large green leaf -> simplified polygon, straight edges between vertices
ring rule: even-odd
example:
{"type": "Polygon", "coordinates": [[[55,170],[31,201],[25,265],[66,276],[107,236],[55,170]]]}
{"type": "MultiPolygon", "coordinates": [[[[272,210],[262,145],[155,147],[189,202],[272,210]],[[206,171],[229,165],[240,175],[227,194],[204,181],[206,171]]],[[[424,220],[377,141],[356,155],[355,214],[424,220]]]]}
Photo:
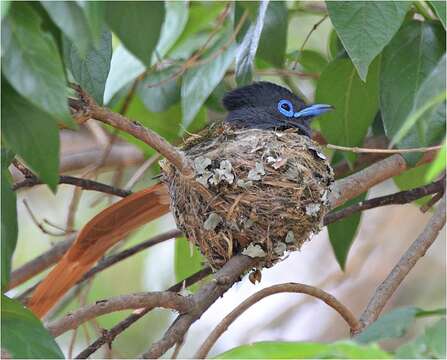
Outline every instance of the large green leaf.
{"type": "Polygon", "coordinates": [[[324,70],[317,84],[316,93],[316,102],[329,104],[335,107],[334,110],[320,117],[320,124],[322,133],[329,143],[346,146],[357,146],[361,145],[369,127],[372,123],[378,110],[378,88],[379,90],[378,78],[380,63],[380,57],[373,62],[370,68],[366,83],[360,79],[352,63],[349,59],[337,59],[331,62],[324,70]]]}
{"type": "Polygon", "coordinates": [[[174,266],[176,278],[176,282],[180,282],[203,268],[204,259],[197,247],[192,245],[186,238],[182,237],[176,240],[175,245],[175,249],[174,266]]]}
{"type": "Polygon", "coordinates": [[[301,50],[303,51],[298,51],[288,55],[288,59],[289,58],[294,61],[297,58],[298,62],[303,68],[304,72],[315,73],[321,73],[325,69],[328,64],[327,59],[320,53],[314,50],[301,50]]]}
{"type": "Polygon", "coordinates": [[[13,153],[4,148],[1,148],[1,287],[3,291],[9,282],[12,258],[16,246],[18,231],[16,202],[16,194],[11,188],[12,182],[8,167],[14,156],[13,153]]]}
{"type": "Polygon", "coordinates": [[[182,121],[184,128],[188,127],[205,101],[222,79],[226,71],[231,64],[236,53],[237,46],[233,43],[224,51],[217,50],[223,45],[221,43],[226,42],[227,37],[223,36],[222,41],[218,41],[214,49],[209,52],[212,55],[204,58],[204,62],[200,65],[188,70],[184,76],[182,81],[181,92],[182,116],[182,121]],[[214,59],[214,54],[218,54],[214,59]]]}
{"type": "Polygon", "coordinates": [[[180,101],[180,86],[177,79],[171,77],[178,72],[178,67],[169,67],[162,70],[148,75],[138,85],[137,91],[140,97],[149,110],[153,112],[161,112],[166,110],[171,106],[179,101],[180,101]]]}
{"type": "Polygon", "coordinates": [[[436,14],[442,23],[445,29],[446,27],[446,2],[441,0],[434,0],[429,2],[435,10],[436,14]]]}
{"type": "Polygon", "coordinates": [[[361,79],[365,82],[368,72],[368,67],[374,59],[390,41],[399,28],[411,3],[398,1],[327,1],[326,3],[331,21],[351,59],[355,66],[361,79]]]}
{"type": "Polygon", "coordinates": [[[446,154],[447,150],[446,145],[446,141],[444,138],[444,142],[442,147],[439,151],[435,159],[430,166],[425,176],[425,181],[429,182],[434,180],[441,172],[445,170],[446,166],[446,154]]]}
{"type": "MultiPolygon", "coordinates": [[[[338,263],[343,270],[345,269],[346,261],[350,248],[356,236],[361,217],[362,212],[358,212],[337,222],[328,225],[329,238],[338,263]]],[[[364,200],[366,197],[366,193],[365,193],[357,197],[348,201],[342,206],[336,209],[341,209],[357,203],[364,200]]]]}
{"type": "Polygon", "coordinates": [[[90,30],[84,12],[77,2],[73,1],[40,1],[52,20],[60,29],[65,36],[72,42],[83,58],[85,56],[88,50],[92,45],[92,39],[90,30]]]}
{"type": "Polygon", "coordinates": [[[172,48],[184,30],[188,20],[189,3],[186,1],[166,1],[165,3],[166,13],[164,22],[162,28],[159,41],[156,48],[157,56],[161,58],[172,48]]]}
{"type": "Polygon", "coordinates": [[[13,2],[8,17],[2,21],[2,32],[1,36],[3,52],[2,61],[2,73],[16,90],[39,108],[45,111],[59,121],[63,121],[66,125],[73,126],[74,123],[68,111],[66,82],[61,60],[55,43],[51,36],[41,30],[40,19],[38,15],[29,4],[22,2],[13,2]]]}
{"type": "Polygon", "coordinates": [[[423,81],[416,94],[414,100],[413,108],[405,120],[400,128],[391,140],[390,146],[401,141],[415,125],[417,122],[417,133],[419,142],[419,146],[428,145],[442,137],[445,132],[445,114],[446,86],[446,55],[444,54],[436,66],[431,72],[423,81]],[[423,117],[424,121],[418,121],[423,117]]]}
{"type": "MultiPolygon", "coordinates": [[[[408,116],[414,109],[417,94],[420,87],[436,66],[445,51],[445,32],[439,24],[428,22],[408,21],[399,31],[383,52],[380,79],[380,102],[385,131],[390,139],[394,137],[403,125],[408,116]]],[[[446,120],[437,120],[442,118],[442,109],[438,108],[432,117],[423,122],[426,130],[426,140],[443,139],[442,123],[446,120]]],[[[422,136],[419,135],[420,131],[412,131],[402,141],[398,143],[396,147],[418,147],[427,145],[422,136]]],[[[413,154],[405,157],[413,164],[419,158],[418,154],[413,154]]]]}
{"type": "Polygon", "coordinates": [[[57,359],[64,358],[64,355],[52,336],[44,327],[39,319],[30,311],[17,301],[9,298],[2,294],[1,297],[1,327],[2,347],[14,358],[22,359],[27,358],[42,359],[46,358],[57,359]]]}
{"type": "Polygon", "coordinates": [[[253,63],[258,47],[261,34],[264,24],[264,20],[268,4],[268,0],[264,0],[260,2],[257,16],[255,22],[249,27],[244,36],[240,45],[239,45],[236,57],[236,80],[239,86],[249,84],[252,80],[252,73],[253,63]]]}
{"type": "Polygon", "coordinates": [[[2,101],[1,113],[2,123],[2,139],[7,147],[22,158],[40,178],[44,182],[54,191],[56,190],[59,178],[58,172],[59,164],[59,132],[56,123],[44,112],[19,95],[6,81],[2,81],[1,101],[2,101]]]}
{"type": "MultiPolygon", "coordinates": [[[[428,184],[429,182],[427,179],[427,173],[430,167],[430,164],[425,164],[420,166],[411,168],[399,175],[394,177],[393,179],[395,183],[400,190],[407,190],[422,186],[428,184]]],[[[432,196],[426,196],[415,201],[416,204],[421,205],[427,202],[432,196]]]]}
{"type": "Polygon", "coordinates": [[[104,20],[105,2],[99,1],[82,1],[77,3],[79,4],[83,10],[89,27],[94,45],[95,47],[99,44],[101,37],[102,32],[103,34],[104,28],[104,20]]]}
{"type": "Polygon", "coordinates": [[[268,5],[257,53],[257,57],[258,57],[266,61],[275,67],[282,68],[284,64],[287,41],[288,18],[287,7],[284,1],[271,1],[268,5]]]}
{"type": "Polygon", "coordinates": [[[90,46],[83,57],[71,41],[64,37],[64,56],[68,67],[69,67],[74,78],[82,87],[86,91],[95,99],[98,104],[103,105],[103,100],[106,81],[109,73],[112,54],[112,37],[109,30],[103,30],[100,41],[96,47],[90,46]]]}
{"type": "Polygon", "coordinates": [[[145,64],[150,66],[152,54],[158,43],[165,15],[165,10],[164,3],[160,1],[112,1],[106,3],[105,14],[106,21],[112,30],[120,39],[125,47],[145,64]]]}
{"type": "Polygon", "coordinates": [[[377,345],[373,344],[366,346],[347,341],[328,344],[322,343],[298,342],[281,342],[265,341],[237,347],[216,356],[215,358],[224,359],[295,359],[318,358],[357,359],[384,359],[391,358],[391,355],[381,350],[377,345]]]}
{"type": "Polygon", "coordinates": [[[446,336],[446,323],[445,319],[441,319],[432,326],[426,328],[425,332],[412,341],[399,347],[395,352],[396,358],[405,359],[413,358],[416,359],[429,358],[446,359],[446,344],[445,340],[446,336]]]}

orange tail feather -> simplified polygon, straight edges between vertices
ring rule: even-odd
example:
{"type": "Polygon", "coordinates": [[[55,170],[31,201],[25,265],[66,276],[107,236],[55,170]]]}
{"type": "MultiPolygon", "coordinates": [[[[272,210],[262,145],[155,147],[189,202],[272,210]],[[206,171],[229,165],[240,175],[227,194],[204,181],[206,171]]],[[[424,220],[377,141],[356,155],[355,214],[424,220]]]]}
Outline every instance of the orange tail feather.
{"type": "Polygon", "coordinates": [[[44,316],[52,307],[104,254],[108,249],[136,228],[157,218],[169,212],[169,197],[166,186],[162,184],[157,184],[149,188],[131,195],[109,207],[97,215],[88,223],[84,227],[71,247],[44,280],[39,284],[28,303],[28,307],[39,317],[44,316]]]}

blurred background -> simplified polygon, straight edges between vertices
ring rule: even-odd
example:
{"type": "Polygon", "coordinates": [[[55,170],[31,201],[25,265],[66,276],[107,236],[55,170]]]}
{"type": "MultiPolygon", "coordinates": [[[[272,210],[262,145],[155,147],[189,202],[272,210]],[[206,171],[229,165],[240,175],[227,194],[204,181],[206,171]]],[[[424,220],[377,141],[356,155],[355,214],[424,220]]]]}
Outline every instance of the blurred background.
{"type": "MultiPolygon", "coordinates": [[[[427,223],[431,213],[423,214],[414,203],[401,206],[389,206],[367,211],[362,215],[355,240],[348,256],[345,272],[341,270],[334,256],[326,229],[306,243],[300,252],[291,253],[285,260],[270,269],[262,270],[262,283],[254,285],[245,277],[212,306],[191,328],[179,356],[184,357],[192,356],[202,342],[219,321],[244,299],[264,287],[285,282],[299,282],[320,287],[334,295],[358,315],[362,312],[373,292],[427,223]]],[[[328,342],[349,337],[349,332],[343,320],[332,309],[310,297],[293,294],[281,294],[266,298],[245,312],[216,343],[210,355],[217,354],[238,345],[263,340],[299,340],[328,342]]],[[[90,191],[76,192],[72,186],[61,185],[55,196],[44,186],[18,191],[19,239],[13,261],[14,270],[66,237],[43,234],[32,219],[24,201],[40,223],[45,219],[65,229],[73,221],[73,229],[78,230],[93,216],[118,198],[90,191]],[[77,212],[69,211],[78,200],[77,212]]],[[[78,132],[62,130],[61,169],[63,173],[81,176],[94,170],[98,181],[123,187],[153,153],[118,136],[109,146],[112,132],[89,120],[78,132]],[[101,167],[92,170],[91,165],[106,152],[110,152],[101,167]]],[[[150,248],[100,273],[79,292],[68,305],[58,311],[60,315],[87,303],[117,295],[144,291],[163,290],[176,283],[175,260],[175,242],[186,241],[173,239],[150,248]]],[[[445,229],[425,256],[405,280],[388,304],[384,312],[396,307],[411,305],[426,309],[445,308],[446,278],[445,229]]],[[[154,310],[116,338],[111,350],[104,347],[93,357],[136,357],[148,348],[151,343],[159,339],[177,314],[165,310],[154,310]]],[[[321,2],[304,3],[306,12],[294,3],[287,4],[295,9],[288,28],[287,55],[294,52],[302,45],[306,36],[321,19],[326,6],[321,2]]],[[[131,311],[123,311],[101,317],[79,328],[74,348],[71,344],[74,332],[68,332],[57,339],[65,353],[75,355],[99,336],[101,328],[110,328],[128,315],[131,311]]],[[[139,92],[130,105],[127,114],[131,118],[144,119],[146,125],[165,133],[172,132],[171,141],[178,141],[177,126],[170,125],[169,119],[178,116],[178,104],[161,113],[152,112],[141,103],[145,103],[139,92]]],[[[170,215],[143,227],[118,246],[122,249],[176,227],[170,215]]],[[[330,20],[326,18],[312,34],[305,49],[317,51],[326,62],[329,58],[329,40],[333,30],[330,20]]],[[[288,81],[301,90],[311,102],[314,98],[315,82],[312,77],[290,77],[288,81]]],[[[224,117],[214,106],[204,106],[198,116],[198,128],[207,122],[224,117]]],[[[156,163],[147,170],[132,190],[142,189],[156,182],[153,177],[159,174],[156,163]]],[[[389,194],[399,190],[394,181],[390,180],[370,190],[368,198],[389,194]]],[[[130,85],[124,87],[108,104],[115,109],[122,105],[130,85]]],[[[284,77],[261,71],[254,77],[284,84],[284,77]]],[[[418,320],[406,337],[412,337],[433,320],[418,320]]],[[[42,278],[43,274],[11,291],[7,295],[17,295],[42,278]]],[[[406,339],[383,342],[385,349],[393,349],[406,339]]],[[[210,101],[218,101],[219,94],[215,93],[210,101]]],[[[224,81],[222,86],[227,89],[232,83],[224,81]]],[[[299,63],[296,71],[306,71],[299,63]]],[[[188,262],[185,258],[185,268],[188,273],[188,262]]],[[[418,176],[409,174],[406,179],[418,176]]],[[[211,22],[205,32],[213,27],[211,22]]]]}

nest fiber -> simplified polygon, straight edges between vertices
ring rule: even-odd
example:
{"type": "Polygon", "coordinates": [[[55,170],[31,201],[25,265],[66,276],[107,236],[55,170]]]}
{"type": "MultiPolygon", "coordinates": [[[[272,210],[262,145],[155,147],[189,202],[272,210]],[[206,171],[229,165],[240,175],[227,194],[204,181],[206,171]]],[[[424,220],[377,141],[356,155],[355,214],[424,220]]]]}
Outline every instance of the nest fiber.
{"type": "Polygon", "coordinates": [[[168,185],[171,197],[171,206],[177,225],[194,244],[198,246],[213,268],[217,269],[223,266],[233,255],[240,253],[253,257],[259,258],[259,267],[270,267],[288,251],[297,251],[312,233],[317,233],[321,228],[322,220],[328,209],[328,192],[333,179],[333,171],[317,144],[308,138],[293,131],[277,132],[253,129],[245,130],[226,129],[215,130],[187,142],[183,149],[188,157],[194,162],[195,178],[183,177],[169,162],[162,162],[165,181],[168,185]]]}

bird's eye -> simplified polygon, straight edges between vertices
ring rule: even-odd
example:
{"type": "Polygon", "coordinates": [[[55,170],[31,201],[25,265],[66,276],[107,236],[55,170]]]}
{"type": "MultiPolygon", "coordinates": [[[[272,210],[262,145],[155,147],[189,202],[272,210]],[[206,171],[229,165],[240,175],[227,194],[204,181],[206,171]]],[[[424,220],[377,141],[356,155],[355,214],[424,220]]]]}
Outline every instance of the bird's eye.
{"type": "Polygon", "coordinates": [[[293,117],[294,112],[292,103],[288,100],[283,99],[278,102],[278,111],[282,114],[287,117],[293,117]]]}

